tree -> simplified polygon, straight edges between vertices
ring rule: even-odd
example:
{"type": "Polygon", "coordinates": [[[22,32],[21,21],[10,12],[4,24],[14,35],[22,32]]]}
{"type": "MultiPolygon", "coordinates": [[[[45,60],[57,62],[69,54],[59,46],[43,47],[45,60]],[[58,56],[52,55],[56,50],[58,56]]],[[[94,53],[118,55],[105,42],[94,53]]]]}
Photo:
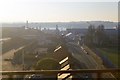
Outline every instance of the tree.
{"type": "Polygon", "coordinates": [[[88,31],[85,37],[85,41],[87,45],[92,46],[94,42],[95,32],[95,26],[94,25],[90,25],[88,28],[88,31]]]}
{"type": "Polygon", "coordinates": [[[111,41],[108,35],[106,35],[104,27],[105,26],[101,24],[101,25],[98,26],[95,33],[96,45],[100,47],[110,46],[111,45],[111,41]]]}
{"type": "MultiPolygon", "coordinates": [[[[58,63],[55,59],[51,58],[45,58],[40,60],[39,60],[35,66],[35,70],[59,70],[60,68],[60,66],[59,61],[58,63]]],[[[52,78],[52,80],[57,80],[57,75],[54,75],[49,73],[47,74],[39,75],[39,77],[40,75],[43,80],[48,80],[48,78],[52,78]]],[[[36,74],[36,76],[37,76],[37,75],[36,74]]]]}
{"type": "Polygon", "coordinates": [[[96,44],[100,46],[102,46],[105,40],[105,34],[104,29],[104,25],[99,25],[96,30],[96,34],[95,32],[97,43],[96,44]]]}

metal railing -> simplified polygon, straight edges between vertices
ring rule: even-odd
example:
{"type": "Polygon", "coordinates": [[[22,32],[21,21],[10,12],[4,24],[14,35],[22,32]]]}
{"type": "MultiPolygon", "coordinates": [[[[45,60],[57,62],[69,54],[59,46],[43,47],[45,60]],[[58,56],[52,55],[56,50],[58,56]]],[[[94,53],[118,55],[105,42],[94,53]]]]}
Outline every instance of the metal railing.
{"type": "Polygon", "coordinates": [[[25,75],[38,74],[49,74],[51,75],[64,74],[62,73],[66,74],[64,73],[77,74],[81,73],[79,74],[84,73],[95,73],[97,76],[97,78],[95,79],[99,80],[103,77],[101,75],[104,73],[118,73],[118,77],[115,78],[118,78],[120,73],[120,69],[106,69],[102,70],[90,69],[79,69],[77,70],[39,70],[35,71],[37,70],[29,71],[0,71],[1,74],[2,72],[2,76],[6,75],[10,77],[8,78],[13,78],[14,75],[25,75]]]}

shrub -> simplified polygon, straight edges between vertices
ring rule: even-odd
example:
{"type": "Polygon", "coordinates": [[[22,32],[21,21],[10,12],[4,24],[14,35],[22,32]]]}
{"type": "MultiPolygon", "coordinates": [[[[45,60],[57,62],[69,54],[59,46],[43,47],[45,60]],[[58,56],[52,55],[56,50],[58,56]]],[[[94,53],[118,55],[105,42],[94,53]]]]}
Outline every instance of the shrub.
{"type": "Polygon", "coordinates": [[[35,68],[35,70],[56,70],[60,69],[59,61],[58,63],[55,59],[51,58],[45,58],[40,60],[39,60],[36,65],[35,68]]]}

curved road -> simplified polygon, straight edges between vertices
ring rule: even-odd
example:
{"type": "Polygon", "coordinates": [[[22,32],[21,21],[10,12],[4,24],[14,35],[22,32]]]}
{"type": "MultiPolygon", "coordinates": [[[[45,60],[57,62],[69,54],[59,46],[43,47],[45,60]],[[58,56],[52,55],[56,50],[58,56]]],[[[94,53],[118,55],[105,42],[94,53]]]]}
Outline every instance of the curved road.
{"type": "MultiPolygon", "coordinates": [[[[73,42],[69,42],[66,44],[68,48],[68,50],[72,55],[75,59],[78,59],[76,60],[80,62],[79,63],[83,64],[84,62],[85,65],[84,69],[105,69],[104,65],[101,63],[101,64],[96,61],[91,55],[86,53],[82,46],[79,45],[73,42]]],[[[103,73],[105,74],[101,77],[108,78],[114,78],[114,76],[110,73],[103,73]]],[[[93,76],[94,76],[94,75],[93,74],[93,76]]]]}

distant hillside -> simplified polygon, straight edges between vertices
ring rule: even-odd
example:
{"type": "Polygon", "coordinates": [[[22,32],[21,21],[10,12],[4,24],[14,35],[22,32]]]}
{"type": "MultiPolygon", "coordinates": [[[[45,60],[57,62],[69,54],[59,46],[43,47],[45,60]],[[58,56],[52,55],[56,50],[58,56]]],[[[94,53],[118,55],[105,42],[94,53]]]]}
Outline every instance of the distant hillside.
{"type": "MultiPolygon", "coordinates": [[[[103,21],[82,21],[78,22],[44,22],[40,23],[42,22],[33,23],[29,23],[30,28],[31,27],[35,27],[48,28],[55,28],[57,24],[60,29],[65,28],[86,28],[91,24],[95,25],[96,27],[101,24],[102,24],[106,27],[105,28],[109,29],[108,28],[110,29],[118,25],[118,23],[117,22],[103,21]]],[[[5,27],[21,27],[26,26],[26,23],[3,23],[2,26],[5,27]]]]}

